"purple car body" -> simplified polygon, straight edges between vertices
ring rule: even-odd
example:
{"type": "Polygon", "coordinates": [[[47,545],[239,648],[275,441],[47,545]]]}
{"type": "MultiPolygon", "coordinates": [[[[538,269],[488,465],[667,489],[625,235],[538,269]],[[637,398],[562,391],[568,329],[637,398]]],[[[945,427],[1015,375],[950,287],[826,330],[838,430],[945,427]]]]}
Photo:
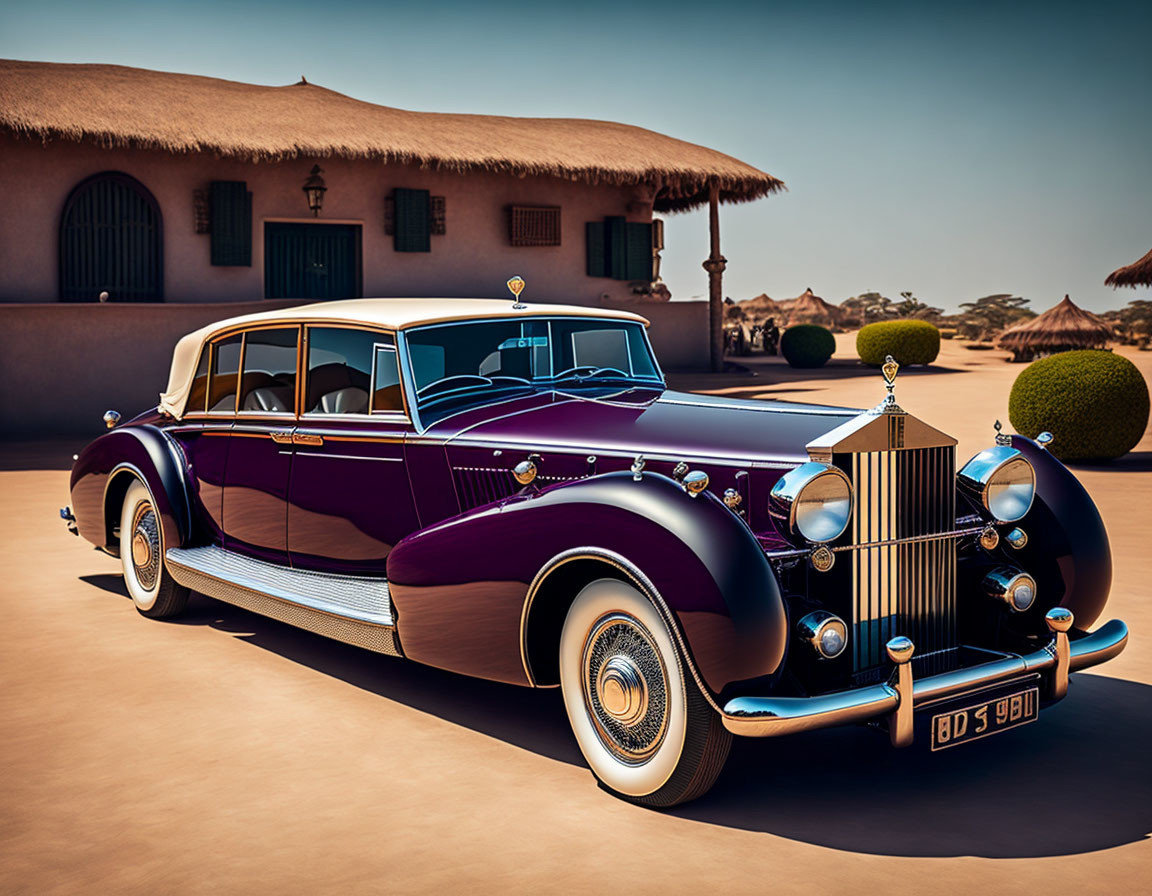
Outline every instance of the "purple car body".
{"type": "MultiPolygon", "coordinates": [[[[1123,623],[1087,635],[1107,599],[1112,567],[1104,527],[1088,496],[1062,464],[1027,438],[1015,437],[1012,449],[1035,470],[1035,496],[1023,521],[1027,544],[1009,546],[1012,527],[989,516],[953,482],[952,439],[921,450],[846,453],[843,447],[816,449],[828,435],[885,422],[900,439],[923,425],[894,406],[876,411],[686,394],[666,389],[636,318],[550,308],[510,312],[456,301],[447,319],[455,325],[498,328],[510,318],[530,321],[462,374],[415,345],[438,326],[415,315],[386,327],[348,301],[226,322],[192,336],[160,406],[100,436],[81,452],[72,473],[72,511],[79,534],[111,554],[122,554],[121,506],[133,481],[147,486],[167,560],[200,547],[316,583],[386,582],[389,605],[387,652],[452,671],[525,686],[560,684],[557,648],[571,601],[585,584],[607,577],[627,581],[658,605],[701,692],[735,733],[765,734],[875,718],[906,726],[894,704],[914,702],[893,676],[892,636],[910,631],[929,648],[907,666],[941,695],[963,698],[967,680],[1007,680],[988,665],[1016,658],[1040,679],[1048,667],[1030,659],[1055,631],[1045,614],[1061,607],[1075,615],[1071,668],[1105,660],[1124,647],[1123,623]],[[398,363],[404,400],[384,412],[318,413],[328,396],[376,395],[381,379],[331,390],[314,407],[309,384],[327,370],[316,350],[325,327],[373,332],[376,362],[398,363]],[[854,523],[826,544],[807,543],[768,512],[783,475],[818,456],[855,487],[854,523]],[[1027,568],[1040,597],[1022,612],[976,595],[992,567],[1027,568]],[[297,366],[217,373],[229,336],[253,356],[271,329],[297,366]],[[826,658],[802,642],[796,627],[815,612],[843,619],[849,649],[826,658]],[[616,361],[557,373],[557,353],[541,378],[539,352],[559,352],[560,337],[545,325],[574,330],[565,352],[616,361]],[[874,520],[869,505],[890,504],[903,529],[864,531],[874,520]],[[214,390],[228,375],[236,379],[231,411],[213,410],[214,390]],[[245,409],[243,395],[270,395],[279,388],[288,407],[245,409]],[[887,494],[868,481],[870,457],[890,466],[887,494]],[[886,595],[868,582],[891,573],[888,611],[870,612],[886,595]],[[707,488],[695,491],[686,485],[687,469],[705,472],[707,488]],[[435,363],[440,378],[428,382],[420,366],[435,363]],[[829,570],[815,562],[827,551],[829,570]]],[[[1060,666],[1055,658],[1048,698],[1060,697],[1060,666]]]]}

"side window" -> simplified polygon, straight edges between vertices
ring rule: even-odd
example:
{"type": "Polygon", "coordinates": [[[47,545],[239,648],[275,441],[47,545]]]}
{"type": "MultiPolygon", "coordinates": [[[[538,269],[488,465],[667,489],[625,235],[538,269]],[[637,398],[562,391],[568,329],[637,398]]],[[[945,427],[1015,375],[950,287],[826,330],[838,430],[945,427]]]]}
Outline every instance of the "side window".
{"type": "Polygon", "coordinates": [[[244,412],[295,413],[295,399],[298,327],[248,331],[244,336],[243,371],[239,410],[244,412]]]}
{"type": "Polygon", "coordinates": [[[308,331],[308,350],[305,412],[315,414],[365,414],[369,411],[373,362],[376,344],[392,344],[392,337],[364,330],[329,327],[311,327],[308,331]]]}
{"type": "Polygon", "coordinates": [[[236,392],[242,340],[241,335],[236,335],[219,341],[213,344],[209,389],[208,410],[218,412],[234,412],[236,408],[236,392]]]}
{"type": "Polygon", "coordinates": [[[185,406],[185,412],[205,412],[208,389],[208,380],[211,349],[211,345],[205,345],[202,350],[197,368],[185,406]]]}
{"type": "Polygon", "coordinates": [[[391,337],[387,337],[387,342],[377,342],[374,347],[373,386],[371,411],[404,411],[403,405],[396,349],[391,337]]]}

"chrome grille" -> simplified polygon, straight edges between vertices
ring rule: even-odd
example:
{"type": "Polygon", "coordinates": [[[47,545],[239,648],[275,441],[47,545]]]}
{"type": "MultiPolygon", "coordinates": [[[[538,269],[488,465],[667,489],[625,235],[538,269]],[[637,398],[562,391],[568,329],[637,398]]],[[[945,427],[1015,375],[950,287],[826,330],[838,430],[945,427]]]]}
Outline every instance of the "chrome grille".
{"type": "Polygon", "coordinates": [[[956,540],[934,537],[954,527],[954,450],[953,446],[857,453],[845,457],[857,496],[850,532],[855,549],[851,550],[854,671],[858,674],[886,663],[884,643],[900,634],[911,638],[916,646],[915,665],[919,674],[932,674],[952,667],[957,646],[956,623],[956,540]]]}

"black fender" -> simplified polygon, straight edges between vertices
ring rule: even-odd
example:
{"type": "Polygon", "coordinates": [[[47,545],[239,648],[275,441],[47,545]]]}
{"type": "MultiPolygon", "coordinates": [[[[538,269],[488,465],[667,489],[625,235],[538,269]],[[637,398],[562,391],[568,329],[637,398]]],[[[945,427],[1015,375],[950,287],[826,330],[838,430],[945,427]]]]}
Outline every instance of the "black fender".
{"type": "Polygon", "coordinates": [[[787,643],[786,615],[778,583],[758,542],[744,522],[710,492],[693,497],[669,477],[646,472],[639,480],[621,471],[536,490],[531,488],[504,502],[457,516],[405,538],[389,554],[387,570],[402,651],[411,659],[471,675],[524,684],[555,684],[555,670],[546,668],[563,616],[578,587],[606,575],[632,580],[662,610],[698,681],[715,698],[744,682],[760,682],[780,669],[787,643]],[[533,654],[535,637],[546,640],[541,656],[533,654]]]}
{"type": "Polygon", "coordinates": [[[1041,615],[1054,606],[1067,607],[1073,614],[1076,629],[1087,631],[1101,615],[1108,599],[1112,578],[1112,560],[1108,536],[1102,519],[1092,499],[1073,473],[1057,458],[1030,439],[1014,434],[1011,445],[1022,452],[1032,465],[1036,474],[1036,493],[1032,507],[1020,524],[1029,541],[1016,555],[1020,566],[1037,580],[1037,612],[1041,615]]]}
{"type": "Polygon", "coordinates": [[[100,436],[81,451],[72,469],[70,487],[73,511],[79,534],[90,542],[112,553],[118,553],[118,541],[114,535],[123,498],[133,477],[142,480],[151,493],[161,525],[164,544],[170,547],[185,544],[191,532],[190,505],[184,458],[177,445],[160,429],[152,425],[129,424],[100,436]]]}

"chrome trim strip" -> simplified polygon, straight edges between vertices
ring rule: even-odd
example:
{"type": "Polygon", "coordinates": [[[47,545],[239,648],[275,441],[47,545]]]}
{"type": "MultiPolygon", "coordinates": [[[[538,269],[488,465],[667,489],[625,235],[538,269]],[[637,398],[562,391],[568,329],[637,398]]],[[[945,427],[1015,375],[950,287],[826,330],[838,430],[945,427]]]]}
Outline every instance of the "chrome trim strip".
{"type": "MultiPolygon", "coordinates": [[[[764,403],[765,407],[749,407],[745,405],[699,402],[661,397],[655,400],[659,403],[697,407],[739,410],[748,410],[763,413],[801,414],[807,416],[827,416],[850,417],[863,413],[865,411],[850,408],[836,409],[816,409],[800,406],[795,408],[781,407],[764,403]]],[[[700,394],[712,395],[716,393],[705,392],[700,394]]],[[[751,402],[756,399],[746,399],[751,402]]]]}
{"type": "MultiPolygon", "coordinates": [[[[724,726],[735,735],[767,737],[863,721],[892,713],[899,707],[899,697],[896,688],[887,683],[831,694],[805,698],[785,697],[740,697],[729,700],[722,711],[724,726]]],[[[1054,670],[1058,663],[1054,638],[1046,647],[1028,654],[1005,656],[982,664],[916,680],[912,687],[914,709],[921,710],[943,698],[959,695],[995,684],[1004,684],[1033,673],[1054,670]]],[[[1070,669],[1076,671],[1107,661],[1123,651],[1128,638],[1128,628],[1121,620],[1112,620],[1097,630],[1070,643],[1070,669]]]]}
{"type": "MultiPolygon", "coordinates": [[[[642,446],[626,449],[614,449],[595,447],[572,448],[570,443],[553,444],[543,441],[516,444],[504,439],[485,440],[479,437],[458,441],[459,433],[448,438],[443,444],[450,442],[458,447],[499,448],[505,451],[521,450],[542,452],[546,450],[558,454],[583,456],[591,452],[598,457],[619,457],[631,460],[639,453],[648,461],[677,463],[685,458],[683,454],[674,455],[652,453],[642,446]]],[[[704,455],[693,453],[693,463],[702,466],[710,464],[737,465],[741,468],[758,470],[791,469],[804,462],[803,458],[794,457],[766,458],[749,461],[746,455],[704,455]]]]}
{"type": "Polygon", "coordinates": [[[404,459],[400,457],[375,457],[321,452],[301,451],[296,451],[296,456],[304,456],[308,457],[340,459],[387,462],[403,462],[404,459]]]}

